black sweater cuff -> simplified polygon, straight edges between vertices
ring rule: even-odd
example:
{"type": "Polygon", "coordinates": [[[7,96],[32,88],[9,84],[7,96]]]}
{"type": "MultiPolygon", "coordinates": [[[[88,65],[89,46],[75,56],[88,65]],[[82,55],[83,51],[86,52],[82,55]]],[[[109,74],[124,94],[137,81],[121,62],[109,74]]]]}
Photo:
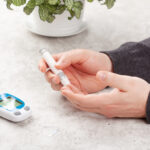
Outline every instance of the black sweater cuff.
{"type": "Polygon", "coordinates": [[[149,94],[146,106],[146,117],[147,123],[149,123],[150,125],[150,92],[149,94]]]}

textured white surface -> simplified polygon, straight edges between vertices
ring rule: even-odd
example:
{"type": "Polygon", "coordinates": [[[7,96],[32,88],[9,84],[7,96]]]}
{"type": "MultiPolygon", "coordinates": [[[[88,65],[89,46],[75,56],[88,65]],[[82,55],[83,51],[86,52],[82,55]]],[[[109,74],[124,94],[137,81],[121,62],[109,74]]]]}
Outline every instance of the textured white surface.
{"type": "Polygon", "coordinates": [[[37,65],[40,58],[38,52],[41,47],[49,48],[52,53],[55,53],[75,48],[86,48],[98,51],[100,50],[115,49],[121,44],[127,41],[138,41],[150,36],[150,0],[118,0],[114,8],[108,11],[105,7],[101,6],[96,2],[86,5],[85,16],[89,26],[88,30],[76,36],[64,38],[48,38],[36,35],[29,32],[25,29],[24,22],[25,18],[19,10],[12,12],[6,9],[4,4],[1,0],[0,5],[0,92],[9,92],[27,101],[31,106],[33,113],[32,118],[24,122],[15,124],[0,118],[0,149],[3,150],[80,150],[128,150],[146,150],[150,149],[150,125],[147,125],[143,120],[133,119],[106,119],[105,117],[98,115],[84,112],[74,109],[69,103],[69,102],[62,98],[59,92],[52,91],[49,85],[45,80],[42,74],[38,70],[37,65]]]}

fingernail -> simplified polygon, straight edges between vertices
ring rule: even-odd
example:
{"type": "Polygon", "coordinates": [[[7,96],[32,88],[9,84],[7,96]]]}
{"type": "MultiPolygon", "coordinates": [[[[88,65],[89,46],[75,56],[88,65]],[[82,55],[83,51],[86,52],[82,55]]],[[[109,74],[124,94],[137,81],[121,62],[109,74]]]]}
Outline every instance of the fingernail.
{"type": "Polygon", "coordinates": [[[101,80],[105,80],[106,78],[106,74],[102,72],[101,72],[97,75],[99,76],[101,80]]]}
{"type": "Polygon", "coordinates": [[[60,63],[56,63],[55,66],[57,69],[61,69],[61,64],[60,63]]]}

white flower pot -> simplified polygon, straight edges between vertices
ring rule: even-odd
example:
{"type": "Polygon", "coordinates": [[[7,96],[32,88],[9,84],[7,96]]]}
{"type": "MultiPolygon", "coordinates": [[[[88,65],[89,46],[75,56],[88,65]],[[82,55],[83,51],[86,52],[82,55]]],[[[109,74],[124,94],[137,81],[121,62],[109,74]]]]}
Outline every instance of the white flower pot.
{"type": "MultiPolygon", "coordinates": [[[[64,13],[60,15],[56,15],[56,17],[54,21],[52,23],[44,22],[41,20],[40,20],[38,12],[38,7],[36,7],[32,13],[28,16],[27,17],[27,29],[34,33],[45,36],[56,37],[61,37],[68,36],[72,35],[77,34],[83,31],[86,27],[85,23],[83,21],[83,16],[84,6],[82,12],[80,19],[76,19],[76,17],[75,16],[72,20],[68,20],[68,16],[70,16],[69,12],[68,11],[64,11],[64,13]]],[[[84,3],[84,0],[81,1],[84,3]]]]}

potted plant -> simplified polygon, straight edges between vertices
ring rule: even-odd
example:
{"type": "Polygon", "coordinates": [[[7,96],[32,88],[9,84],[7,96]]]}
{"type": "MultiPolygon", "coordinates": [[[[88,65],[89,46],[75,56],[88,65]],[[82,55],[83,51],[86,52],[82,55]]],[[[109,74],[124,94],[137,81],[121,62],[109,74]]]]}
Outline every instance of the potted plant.
{"type": "MultiPolygon", "coordinates": [[[[76,34],[82,31],[85,27],[82,18],[84,6],[84,0],[27,0],[6,0],[6,4],[8,9],[12,10],[11,5],[18,6],[24,6],[23,10],[28,17],[27,22],[27,26],[29,30],[33,32],[41,35],[50,36],[66,36],[76,34]]],[[[106,5],[108,9],[112,8],[115,2],[115,0],[99,0],[101,4],[102,4],[106,5]]],[[[92,2],[94,0],[88,0],[88,2],[92,2]]]]}

